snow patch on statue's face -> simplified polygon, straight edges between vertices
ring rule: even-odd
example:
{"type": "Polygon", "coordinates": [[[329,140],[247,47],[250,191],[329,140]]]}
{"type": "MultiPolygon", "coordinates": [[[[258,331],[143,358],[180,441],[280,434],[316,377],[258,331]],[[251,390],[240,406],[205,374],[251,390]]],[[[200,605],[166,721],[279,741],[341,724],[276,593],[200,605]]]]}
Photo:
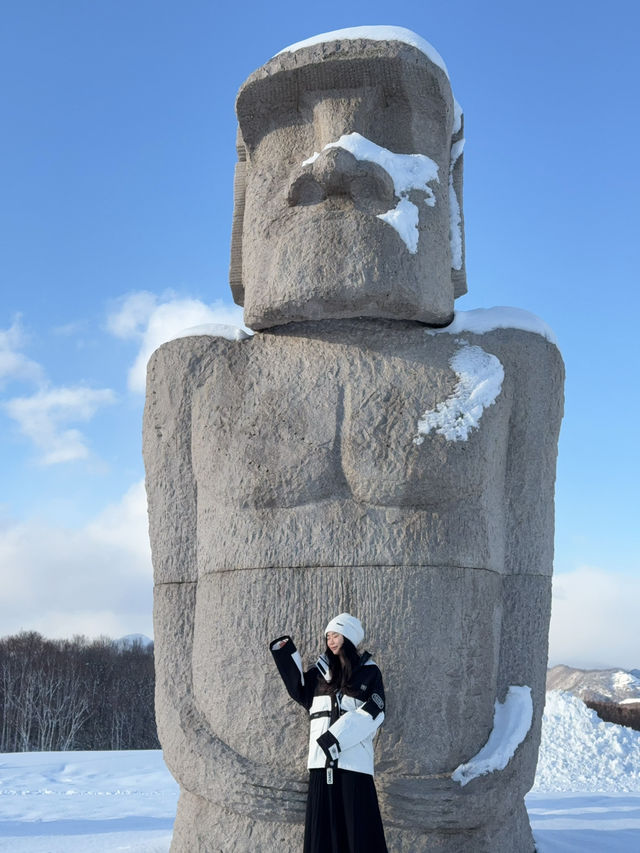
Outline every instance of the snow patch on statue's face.
{"type": "MultiPolygon", "coordinates": [[[[340,148],[352,154],[357,161],[376,164],[388,175],[392,182],[397,204],[384,212],[375,214],[380,219],[393,227],[400,236],[410,253],[414,254],[418,251],[419,230],[419,207],[408,197],[412,190],[420,191],[425,194],[424,203],[431,207],[435,206],[436,198],[429,184],[439,182],[437,163],[428,156],[421,154],[403,154],[395,153],[373,142],[356,132],[342,135],[337,141],[327,143],[321,151],[340,148]]],[[[321,155],[320,151],[315,153],[302,163],[303,167],[312,166],[321,155]]],[[[321,194],[322,187],[318,186],[321,194]]]]}

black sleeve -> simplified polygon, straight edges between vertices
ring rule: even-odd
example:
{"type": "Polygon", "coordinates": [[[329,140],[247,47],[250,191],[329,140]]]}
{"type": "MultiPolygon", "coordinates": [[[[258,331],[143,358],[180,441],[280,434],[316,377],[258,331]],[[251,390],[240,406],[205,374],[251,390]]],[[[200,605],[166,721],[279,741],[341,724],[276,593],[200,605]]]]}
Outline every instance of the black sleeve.
{"type": "Polygon", "coordinates": [[[380,713],[385,710],[385,696],[383,683],[381,673],[377,666],[370,666],[373,671],[373,676],[367,685],[366,694],[366,700],[361,709],[368,713],[375,720],[380,713]]]}
{"type": "Polygon", "coordinates": [[[290,697],[308,710],[313,700],[318,672],[315,667],[303,673],[301,657],[290,636],[285,635],[272,641],[269,646],[279,672],[290,697]],[[280,648],[276,647],[283,641],[285,642],[280,648]]]}

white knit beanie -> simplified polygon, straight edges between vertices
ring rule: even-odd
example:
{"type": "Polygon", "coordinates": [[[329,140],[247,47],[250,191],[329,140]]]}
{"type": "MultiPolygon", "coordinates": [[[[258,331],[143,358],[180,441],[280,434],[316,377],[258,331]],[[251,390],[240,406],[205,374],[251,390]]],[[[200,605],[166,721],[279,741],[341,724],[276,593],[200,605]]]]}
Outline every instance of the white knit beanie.
{"type": "Polygon", "coordinates": [[[328,632],[339,633],[352,642],[356,648],[364,639],[364,631],[361,623],[359,619],[347,613],[342,613],[330,620],[325,629],[325,637],[328,632]]]}

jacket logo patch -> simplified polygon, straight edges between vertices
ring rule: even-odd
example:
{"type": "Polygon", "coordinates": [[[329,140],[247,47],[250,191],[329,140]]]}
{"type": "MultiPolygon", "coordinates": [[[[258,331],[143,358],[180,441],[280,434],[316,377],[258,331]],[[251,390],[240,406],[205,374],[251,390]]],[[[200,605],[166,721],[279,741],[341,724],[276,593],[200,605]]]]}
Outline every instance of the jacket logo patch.
{"type": "Polygon", "coordinates": [[[371,698],[375,703],[378,707],[381,711],[384,707],[384,702],[382,698],[376,693],[373,693],[371,697],[371,698]]]}
{"type": "Polygon", "coordinates": [[[365,689],[366,691],[366,684],[361,684],[360,687],[360,689],[364,691],[365,689]]]}

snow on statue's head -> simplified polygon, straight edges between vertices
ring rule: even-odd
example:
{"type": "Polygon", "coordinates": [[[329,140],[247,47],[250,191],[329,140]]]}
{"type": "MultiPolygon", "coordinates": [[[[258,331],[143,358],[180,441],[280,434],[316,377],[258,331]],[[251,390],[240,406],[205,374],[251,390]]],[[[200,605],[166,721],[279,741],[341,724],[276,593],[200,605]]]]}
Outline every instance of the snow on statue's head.
{"type": "Polygon", "coordinates": [[[444,326],[452,320],[454,298],[466,292],[462,206],[462,120],[443,61],[429,44],[408,30],[392,27],[368,27],[329,33],[289,47],[252,74],[240,89],[236,106],[239,125],[230,278],[234,300],[245,308],[245,324],[257,329],[298,321],[361,316],[413,320],[444,326]]]}

